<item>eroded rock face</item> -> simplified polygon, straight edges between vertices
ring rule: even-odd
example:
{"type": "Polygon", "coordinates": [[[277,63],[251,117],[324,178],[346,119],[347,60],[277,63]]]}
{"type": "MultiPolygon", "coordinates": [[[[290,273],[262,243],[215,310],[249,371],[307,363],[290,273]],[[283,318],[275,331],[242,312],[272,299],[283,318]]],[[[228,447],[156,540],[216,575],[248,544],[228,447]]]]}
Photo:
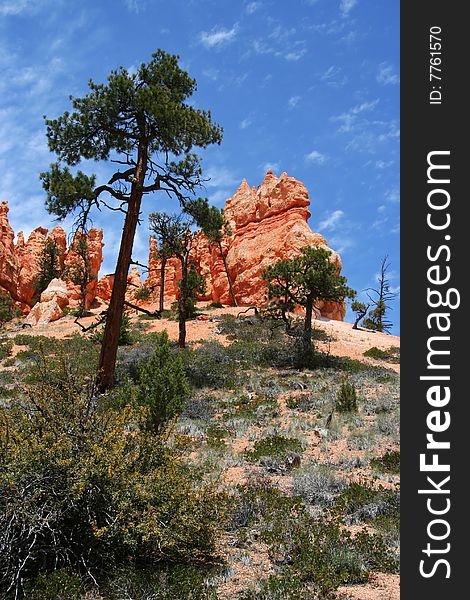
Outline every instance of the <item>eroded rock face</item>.
{"type": "Polygon", "coordinates": [[[64,312],[56,300],[54,299],[47,302],[37,302],[30,311],[25,320],[23,325],[35,326],[46,325],[51,322],[59,319],[64,316],[64,312]]]}
{"type": "MultiPolygon", "coordinates": [[[[80,258],[75,251],[74,246],[78,237],[85,235],[78,233],[68,250],[66,234],[62,227],[58,226],[48,232],[47,228],[39,227],[33,230],[26,241],[22,232],[18,233],[16,243],[14,241],[15,235],[8,221],[8,205],[5,201],[0,206],[0,286],[9,292],[12,298],[27,312],[37,299],[35,284],[40,268],[41,255],[47,240],[53,240],[59,249],[58,267],[67,283],[67,294],[73,305],[77,305],[80,298],[80,288],[72,283],[70,276],[70,269],[80,258]]],[[[90,283],[87,287],[86,308],[90,306],[95,296],[98,279],[98,273],[102,262],[103,232],[93,228],[86,234],[90,275],[90,283]]]]}
{"type": "Polygon", "coordinates": [[[40,301],[35,304],[24,321],[24,324],[32,326],[43,325],[61,318],[64,314],[63,310],[69,303],[66,282],[60,279],[53,279],[42,293],[40,297],[40,301]]]}
{"type": "Polygon", "coordinates": [[[18,300],[16,293],[17,260],[15,254],[14,239],[15,235],[8,221],[8,214],[9,208],[7,202],[0,202],[0,287],[8,291],[14,300],[18,300]]]}
{"type": "MultiPolygon", "coordinates": [[[[262,279],[262,270],[278,261],[298,255],[303,246],[328,247],[326,240],[318,233],[313,232],[307,223],[310,216],[308,191],[302,183],[284,173],[278,177],[269,170],[259,188],[252,187],[244,180],[231,198],[227,200],[224,212],[230,225],[231,235],[223,241],[222,249],[238,306],[261,305],[267,304],[266,283],[262,279]]],[[[53,239],[61,250],[61,268],[66,285],[66,293],[71,307],[78,306],[81,297],[80,286],[73,282],[70,274],[74,265],[81,261],[76,245],[82,234],[78,233],[68,249],[64,230],[58,226],[50,232],[40,227],[34,230],[26,242],[20,231],[15,245],[13,232],[8,222],[8,204],[0,203],[0,286],[8,291],[14,299],[27,309],[34,304],[34,282],[39,270],[39,259],[47,239],[53,239]]],[[[206,282],[206,293],[199,299],[233,305],[224,261],[218,247],[210,245],[206,237],[200,231],[194,238],[191,260],[206,282]]],[[[115,275],[106,275],[97,280],[102,260],[103,232],[92,228],[87,235],[88,258],[91,280],[87,287],[86,308],[90,307],[95,297],[109,303],[115,275]]],[[[164,294],[165,307],[169,307],[178,297],[181,268],[178,258],[171,258],[166,262],[164,294]]],[[[144,285],[150,290],[152,303],[158,301],[160,291],[161,263],[157,255],[157,241],[150,239],[149,270],[144,285]]],[[[140,272],[134,267],[129,273],[126,299],[130,302],[140,304],[146,301],[135,301],[135,291],[142,286],[140,272]]],[[[345,305],[336,303],[325,303],[321,308],[321,315],[341,321],[344,317],[345,305]]],[[[35,309],[49,314],[43,318],[54,318],[62,308],[56,296],[40,303],[44,305],[54,301],[57,306],[52,305],[35,309]]],[[[340,256],[333,252],[332,259],[340,272],[342,266],[340,256]]]]}
{"type": "Polygon", "coordinates": [[[89,274],[89,282],[86,287],[85,304],[85,310],[89,309],[97,294],[99,271],[103,260],[102,249],[104,245],[103,240],[103,232],[101,229],[91,228],[87,234],[81,232],[77,232],[73,240],[67,253],[64,253],[64,265],[67,282],[67,288],[71,306],[75,307],[80,304],[82,296],[81,289],[79,284],[74,283],[74,278],[72,274],[77,272],[77,269],[84,269],[84,262],[82,257],[78,251],[78,244],[80,239],[85,239],[86,243],[86,255],[87,267],[89,274]]]}
{"type": "MultiPolygon", "coordinates": [[[[237,303],[241,306],[254,305],[261,306],[267,303],[266,284],[261,278],[264,269],[282,259],[290,258],[300,253],[300,249],[305,246],[323,247],[329,249],[326,240],[318,233],[313,232],[307,223],[310,216],[308,191],[302,183],[284,173],[279,178],[269,171],[259,188],[251,188],[244,179],[232,198],[227,200],[224,212],[233,234],[223,242],[223,248],[237,303]]],[[[204,235],[198,234],[193,245],[192,260],[206,281],[206,294],[201,299],[233,305],[225,268],[219,249],[210,246],[204,235]]],[[[180,277],[179,262],[172,258],[168,263],[165,273],[165,300],[167,304],[174,300],[178,292],[177,283],[180,277]]],[[[151,240],[149,260],[150,274],[145,285],[157,291],[160,279],[160,261],[155,258],[156,242],[151,240]]],[[[336,303],[324,303],[321,307],[321,315],[343,321],[346,306],[336,303]]],[[[340,256],[333,251],[332,259],[340,271],[342,266],[340,256]]]]}

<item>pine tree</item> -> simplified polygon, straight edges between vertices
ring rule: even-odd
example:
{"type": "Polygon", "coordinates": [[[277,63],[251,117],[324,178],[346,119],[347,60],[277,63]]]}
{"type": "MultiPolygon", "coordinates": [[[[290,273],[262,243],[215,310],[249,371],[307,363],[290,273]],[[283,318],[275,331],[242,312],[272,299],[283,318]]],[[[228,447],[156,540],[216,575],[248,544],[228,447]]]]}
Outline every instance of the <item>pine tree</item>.
{"type": "Polygon", "coordinates": [[[284,303],[288,306],[299,306],[305,309],[304,324],[302,338],[302,349],[304,360],[307,361],[312,352],[312,321],[314,308],[319,310],[318,303],[322,301],[331,301],[342,302],[347,298],[355,297],[355,291],[346,285],[347,279],[339,274],[336,266],[330,261],[331,251],[321,248],[305,247],[301,249],[301,254],[291,259],[282,260],[266,269],[262,276],[268,283],[268,296],[277,308],[284,303]]]}
{"type": "Polygon", "coordinates": [[[141,64],[134,74],[121,67],[109,74],[107,84],[89,83],[90,92],[82,98],[72,99],[72,112],[67,111],[57,119],[46,120],[49,149],[57,154],[59,162],[51,165],[50,171],[40,174],[47,196],[46,207],[61,219],[72,213],[79,213],[79,226],[83,227],[92,208],[109,208],[124,213],[124,223],[111,298],[109,305],[98,370],[98,386],[101,391],[113,385],[119,333],[134,239],[144,196],[157,191],[165,192],[182,203],[190,199],[203,180],[200,159],[191,150],[221,142],[223,129],[212,121],[210,112],[195,108],[187,102],[196,89],[196,81],[178,66],[178,57],[158,49],[149,62],[141,64]],[[77,171],[74,175],[69,168],[79,164],[83,159],[113,162],[123,166],[123,170],[117,170],[106,183],[96,186],[96,176],[77,171]]]}
{"type": "Polygon", "coordinates": [[[39,271],[34,283],[35,295],[36,301],[52,280],[60,277],[62,272],[60,263],[61,251],[55,240],[46,239],[39,258],[39,271]]]}

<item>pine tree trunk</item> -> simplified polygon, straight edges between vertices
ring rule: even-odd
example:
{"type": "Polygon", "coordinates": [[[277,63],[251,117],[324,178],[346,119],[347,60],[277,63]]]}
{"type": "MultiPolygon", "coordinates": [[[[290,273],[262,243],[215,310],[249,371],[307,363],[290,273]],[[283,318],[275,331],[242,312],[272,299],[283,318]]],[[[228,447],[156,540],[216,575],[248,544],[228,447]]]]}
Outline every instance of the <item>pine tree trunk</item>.
{"type": "Polygon", "coordinates": [[[312,350],[312,328],[313,306],[313,299],[307,298],[305,318],[304,325],[304,329],[302,339],[302,344],[303,352],[306,359],[311,354],[312,350]]]}
{"type": "Polygon", "coordinates": [[[218,246],[223,262],[227,278],[228,281],[230,294],[233,302],[233,305],[237,307],[238,305],[234,291],[226,260],[226,257],[223,251],[222,244],[219,242],[218,246]]]}
{"type": "Polygon", "coordinates": [[[186,326],[187,286],[187,267],[186,260],[181,260],[182,268],[182,277],[180,287],[180,296],[178,302],[179,330],[178,344],[179,348],[185,348],[186,334],[186,326]]]}
{"type": "Polygon", "coordinates": [[[141,141],[139,145],[137,166],[135,173],[135,179],[132,185],[123,230],[111,297],[106,318],[98,370],[97,383],[98,390],[102,392],[112,387],[114,383],[115,369],[120,329],[124,305],[128,274],[136,229],[139,217],[142,198],[142,187],[144,183],[147,165],[147,151],[145,143],[141,141]]]}
{"type": "Polygon", "coordinates": [[[167,260],[166,258],[162,258],[161,262],[160,275],[160,282],[159,305],[159,310],[161,313],[164,309],[164,296],[165,274],[165,269],[167,260]]]}

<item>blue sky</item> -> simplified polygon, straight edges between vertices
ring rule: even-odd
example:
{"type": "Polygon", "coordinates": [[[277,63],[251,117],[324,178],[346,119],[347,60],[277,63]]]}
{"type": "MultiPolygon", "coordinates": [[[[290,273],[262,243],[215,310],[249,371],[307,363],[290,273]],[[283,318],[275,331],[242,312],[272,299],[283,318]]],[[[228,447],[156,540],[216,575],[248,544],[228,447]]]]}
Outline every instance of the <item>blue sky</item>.
{"type": "MultiPolygon", "coordinates": [[[[302,181],[311,193],[311,228],[324,234],[330,246],[341,253],[344,272],[353,288],[360,291],[374,285],[382,256],[389,254],[391,287],[399,289],[399,0],[263,0],[251,1],[219,0],[73,0],[0,0],[0,199],[9,200],[11,225],[27,234],[36,226],[54,226],[44,207],[44,196],[38,176],[55,158],[48,152],[42,115],[53,119],[69,108],[68,95],[81,96],[87,92],[87,80],[104,81],[110,70],[120,66],[131,69],[148,60],[157,47],[180,55],[180,63],[199,84],[194,99],[195,106],[212,109],[214,119],[224,127],[223,143],[203,152],[205,173],[211,177],[206,193],[212,203],[222,207],[244,177],[250,185],[259,185],[268,167],[278,174],[284,171],[302,181]]],[[[122,225],[119,216],[107,213],[95,214],[95,224],[105,229],[104,272],[113,272],[122,225]]],[[[146,262],[148,246],[147,213],[152,210],[176,210],[161,194],[148,199],[144,219],[136,238],[134,258],[146,262]]],[[[97,173],[99,182],[110,174],[105,163],[83,164],[81,169],[97,173]]],[[[398,299],[390,316],[398,333],[398,299]]]]}

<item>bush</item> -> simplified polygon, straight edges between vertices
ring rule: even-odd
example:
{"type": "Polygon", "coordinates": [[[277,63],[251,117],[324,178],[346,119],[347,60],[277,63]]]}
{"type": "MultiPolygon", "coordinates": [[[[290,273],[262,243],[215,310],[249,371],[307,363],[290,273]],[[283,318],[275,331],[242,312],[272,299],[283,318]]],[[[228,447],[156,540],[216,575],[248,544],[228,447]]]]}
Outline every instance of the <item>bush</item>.
{"type": "Polygon", "coordinates": [[[240,376],[237,372],[237,368],[232,359],[227,353],[226,349],[219,343],[215,341],[210,341],[193,350],[187,349],[182,353],[186,371],[190,383],[196,387],[233,388],[238,382],[240,376]]]}
{"type": "Polygon", "coordinates": [[[40,575],[33,580],[26,583],[26,598],[29,600],[80,600],[82,589],[82,581],[80,576],[65,569],[59,569],[55,572],[40,575]]]}
{"type": "Polygon", "coordinates": [[[13,346],[13,342],[10,340],[0,340],[0,360],[2,360],[11,356],[13,346]]]}
{"type": "Polygon", "coordinates": [[[191,561],[213,553],[215,537],[223,520],[222,497],[214,489],[193,483],[193,475],[162,443],[160,438],[145,429],[150,409],[127,406],[118,411],[99,406],[91,378],[81,377],[66,360],[48,361],[42,380],[27,389],[21,400],[1,409],[0,424],[0,593],[21,594],[23,582],[57,569],[67,569],[75,573],[85,571],[98,576],[111,573],[116,567],[137,561],[143,565],[165,560],[191,561]]]}
{"type": "Polygon", "coordinates": [[[318,504],[322,506],[332,506],[337,495],[346,488],[346,482],[323,466],[315,466],[313,467],[305,468],[294,477],[293,485],[295,494],[312,504],[318,504]]]}
{"type": "Polygon", "coordinates": [[[163,567],[154,567],[145,569],[131,568],[122,568],[112,575],[112,579],[106,586],[106,600],[121,600],[125,599],[140,600],[216,600],[217,596],[214,588],[209,581],[210,569],[188,565],[180,565],[176,564],[163,567]]]}
{"type": "Polygon", "coordinates": [[[400,451],[389,451],[379,458],[375,458],[371,459],[370,464],[371,467],[383,472],[395,474],[400,474],[400,451]]]}
{"type": "Polygon", "coordinates": [[[134,298],[139,301],[145,301],[149,299],[151,294],[150,288],[143,286],[139,288],[137,288],[134,292],[134,298]]]}
{"type": "Polygon", "coordinates": [[[368,582],[370,571],[397,572],[397,562],[380,535],[371,535],[363,531],[354,536],[342,527],[341,520],[333,516],[323,515],[319,518],[313,517],[299,499],[284,496],[277,490],[266,486],[241,489],[239,501],[243,506],[244,521],[237,520],[242,526],[246,537],[262,541],[268,545],[270,558],[277,568],[277,573],[261,584],[260,589],[241,596],[246,600],[258,598],[285,600],[320,598],[324,599],[334,597],[333,592],[341,585],[355,584],[368,582]]]}
{"type": "Polygon", "coordinates": [[[384,350],[374,347],[373,347],[363,353],[364,357],[369,357],[378,360],[383,360],[392,363],[400,363],[400,348],[393,346],[384,350]]]}
{"type": "Polygon", "coordinates": [[[9,293],[0,289],[0,326],[16,317],[21,316],[22,314],[21,310],[15,307],[14,303],[9,293]]]}
{"type": "Polygon", "coordinates": [[[384,489],[382,486],[375,490],[365,483],[355,482],[351,482],[348,486],[338,497],[335,510],[342,514],[347,516],[347,522],[352,523],[373,523],[378,516],[388,516],[395,515],[398,519],[399,511],[399,494],[392,490],[384,489]]]}
{"type": "Polygon", "coordinates": [[[294,453],[299,454],[303,452],[302,445],[299,440],[278,435],[271,435],[256,441],[253,450],[244,452],[247,460],[254,462],[258,461],[266,457],[275,458],[283,461],[287,459],[289,455],[294,453]]]}
{"type": "Polygon", "coordinates": [[[356,412],[357,410],[357,395],[356,390],[354,384],[347,382],[343,382],[339,393],[336,400],[335,409],[336,411],[341,413],[356,412]]]}
{"type": "Polygon", "coordinates": [[[157,338],[155,349],[148,362],[142,363],[139,370],[138,383],[136,397],[137,404],[148,408],[148,414],[147,427],[156,433],[161,433],[170,421],[179,415],[186,399],[189,395],[190,389],[185,373],[182,358],[171,351],[168,335],[165,330],[157,338]]]}
{"type": "MultiPolygon", "coordinates": [[[[120,327],[118,342],[118,346],[125,346],[132,345],[134,341],[131,331],[131,327],[129,315],[125,311],[122,316],[120,327]]],[[[104,324],[100,329],[96,330],[90,337],[91,342],[102,344],[104,333],[104,324]]]]}

